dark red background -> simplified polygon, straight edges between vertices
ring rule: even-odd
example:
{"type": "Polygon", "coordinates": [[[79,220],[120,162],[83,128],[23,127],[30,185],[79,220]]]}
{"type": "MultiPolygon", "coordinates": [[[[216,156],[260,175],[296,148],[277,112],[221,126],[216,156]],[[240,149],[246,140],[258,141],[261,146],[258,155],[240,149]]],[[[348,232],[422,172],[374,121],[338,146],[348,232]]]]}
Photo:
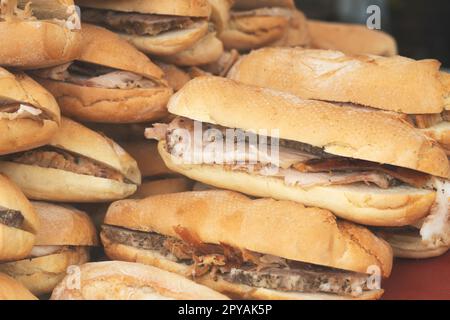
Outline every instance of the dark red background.
{"type": "Polygon", "coordinates": [[[437,258],[422,260],[416,260],[396,259],[394,262],[394,267],[390,278],[384,281],[383,288],[385,289],[384,300],[418,300],[450,300],[450,251],[446,255],[437,258]]]}

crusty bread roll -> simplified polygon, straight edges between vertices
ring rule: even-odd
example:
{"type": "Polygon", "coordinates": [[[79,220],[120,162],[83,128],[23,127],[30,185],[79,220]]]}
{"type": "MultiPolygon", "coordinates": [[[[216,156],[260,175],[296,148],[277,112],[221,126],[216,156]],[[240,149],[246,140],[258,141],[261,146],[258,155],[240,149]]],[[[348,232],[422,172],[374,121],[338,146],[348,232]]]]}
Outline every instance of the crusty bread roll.
{"type": "Polygon", "coordinates": [[[379,266],[384,277],[390,275],[392,264],[392,253],[389,245],[364,228],[342,221],[338,221],[329,211],[315,208],[307,208],[300,204],[289,201],[278,201],[271,199],[259,199],[253,200],[239,193],[228,191],[207,191],[203,192],[188,192],[153,196],[140,200],[123,200],[115,202],[111,205],[105,218],[104,224],[123,227],[128,229],[146,232],[154,232],[173,237],[180,238],[174,229],[178,226],[184,228],[197,235],[202,242],[214,244],[224,243],[234,247],[272,255],[287,259],[305,262],[358,272],[366,273],[368,267],[374,265],[379,266]],[[275,225],[280,232],[272,232],[275,225]],[[266,241],[270,237],[271,241],[266,241]]]}
{"type": "Polygon", "coordinates": [[[102,28],[87,24],[83,24],[83,36],[81,56],[77,60],[139,75],[154,82],[154,86],[147,88],[114,89],[77,84],[67,81],[51,79],[40,73],[36,73],[38,81],[54,95],[64,115],[83,121],[114,123],[127,123],[151,121],[163,118],[167,115],[166,104],[171,95],[172,91],[163,78],[165,74],[149,58],[112,32],[102,28]]]}
{"type": "MultiPolygon", "coordinates": [[[[194,120],[228,127],[249,130],[279,130],[279,138],[302,142],[318,147],[331,154],[404,167],[446,178],[450,176],[450,168],[445,152],[425,135],[398,117],[388,113],[331,104],[319,101],[304,100],[292,95],[238,83],[231,80],[215,77],[200,77],[191,81],[173,96],[168,105],[169,112],[181,116],[194,120]]],[[[264,70],[263,65],[258,68],[264,70]]]]}
{"type": "Polygon", "coordinates": [[[289,26],[285,34],[282,38],[271,45],[277,47],[295,47],[299,46],[304,47],[310,47],[311,38],[306,16],[304,13],[296,9],[290,10],[289,26]]]}
{"type": "Polygon", "coordinates": [[[16,227],[9,226],[3,223],[0,223],[0,261],[10,261],[25,258],[31,251],[35,241],[36,234],[39,229],[39,222],[37,214],[32,206],[17,186],[14,185],[9,179],[2,175],[0,175],[0,208],[4,210],[14,210],[19,212],[23,217],[23,221],[20,226],[16,227]]]}
{"type": "Polygon", "coordinates": [[[211,13],[211,7],[207,0],[173,0],[169,1],[149,0],[144,1],[138,0],[114,0],[110,1],[96,0],[77,0],[78,5],[91,8],[104,9],[125,12],[136,12],[148,14],[173,15],[181,16],[202,17],[209,17],[211,13]]]}
{"type": "Polygon", "coordinates": [[[141,175],[135,160],[118,145],[111,140],[71,120],[64,118],[61,123],[61,128],[51,141],[50,146],[60,150],[81,156],[110,168],[124,177],[123,181],[86,174],[80,174],[72,171],[9,161],[5,159],[0,162],[0,171],[10,177],[24,192],[30,199],[63,202],[102,202],[124,198],[134,193],[141,180],[141,175]]]}
{"type": "Polygon", "coordinates": [[[31,252],[31,256],[24,260],[20,260],[3,264],[0,264],[0,271],[5,273],[19,281],[33,293],[38,296],[51,292],[58,283],[64,278],[67,268],[72,265],[79,265],[89,261],[89,251],[88,247],[97,245],[98,241],[95,228],[91,220],[87,214],[72,207],[66,206],[59,206],[42,202],[34,202],[33,205],[39,217],[40,227],[36,237],[34,250],[31,252]],[[45,250],[50,250],[48,255],[45,250]]]}
{"type": "Polygon", "coordinates": [[[372,54],[382,56],[393,56],[398,53],[395,39],[387,33],[381,31],[368,29],[366,25],[339,23],[312,20],[308,20],[308,26],[311,37],[311,48],[341,51],[347,54],[354,55],[372,54]]]}
{"type": "Polygon", "coordinates": [[[0,9],[0,14],[2,17],[0,24],[0,38],[4,44],[9,45],[2,45],[0,49],[0,65],[10,67],[26,69],[33,69],[53,66],[73,60],[78,57],[80,52],[81,38],[81,33],[79,29],[79,18],[72,0],[40,0],[38,1],[32,1],[29,8],[30,13],[25,10],[26,1],[20,1],[15,15],[11,16],[7,13],[8,9],[7,6],[15,6],[13,0],[9,3],[5,3],[6,8],[0,9]],[[26,37],[26,41],[22,40],[26,37]]]}
{"type": "Polygon", "coordinates": [[[30,149],[47,144],[58,129],[60,118],[60,111],[57,103],[53,96],[41,86],[26,75],[22,73],[14,74],[0,67],[0,155],[12,153],[30,149]],[[23,117],[19,116],[15,119],[9,119],[6,112],[5,118],[1,109],[3,105],[8,103],[23,104],[37,109],[41,114],[36,117],[23,117]]]}
{"type": "Polygon", "coordinates": [[[212,12],[211,11],[210,21],[213,22],[218,33],[219,34],[228,27],[229,22],[230,18],[230,12],[231,8],[235,1],[236,0],[208,0],[211,6],[212,12]]]}
{"type": "Polygon", "coordinates": [[[210,32],[198,41],[191,47],[185,50],[169,56],[163,57],[159,57],[164,61],[180,66],[191,66],[204,65],[218,60],[223,53],[223,45],[221,41],[217,38],[215,32],[210,32]]]}
{"type": "Polygon", "coordinates": [[[366,56],[351,56],[337,51],[315,50],[303,50],[299,48],[265,48],[253,52],[242,58],[230,71],[229,78],[248,84],[256,85],[291,93],[303,98],[345,103],[351,103],[374,108],[411,114],[426,114],[441,113],[446,103],[444,98],[448,93],[441,80],[439,71],[440,63],[435,60],[424,60],[418,61],[399,56],[392,57],[366,56]]]}
{"type": "Polygon", "coordinates": [[[227,300],[227,297],[208,288],[197,284],[176,274],[141,264],[115,261],[110,261],[106,262],[102,262],[83,264],[75,274],[69,275],[57,286],[53,292],[51,299],[54,300],[155,300],[168,299],[191,300],[227,300]],[[78,277],[80,287],[74,286],[73,283],[74,277],[78,277]]]}
{"type": "Polygon", "coordinates": [[[0,273],[0,300],[38,300],[34,295],[25,288],[22,284],[4,274],[0,273]]]}
{"type": "MultiPolygon", "coordinates": [[[[226,191],[207,191],[172,194],[155,196],[140,200],[124,200],[113,203],[109,209],[105,218],[105,224],[143,232],[155,232],[162,235],[179,238],[175,228],[182,228],[188,231],[203,243],[228,245],[235,248],[283,258],[364,273],[368,272],[368,267],[378,266],[383,276],[389,276],[392,265],[392,251],[388,244],[375,236],[366,229],[347,222],[339,221],[328,211],[315,208],[307,208],[300,204],[288,201],[278,201],[271,199],[260,199],[252,200],[238,193],[226,191]],[[275,224],[278,231],[274,233],[275,224]]],[[[195,280],[221,292],[242,298],[277,299],[294,299],[343,298],[332,294],[306,294],[299,292],[285,292],[256,288],[228,282],[221,275],[196,277],[195,280]]],[[[148,264],[187,276],[189,276],[189,265],[175,262],[152,250],[145,250],[111,241],[103,231],[101,237],[107,255],[111,258],[148,264]]],[[[373,290],[358,298],[366,299],[379,297],[383,290],[373,290]]]]}

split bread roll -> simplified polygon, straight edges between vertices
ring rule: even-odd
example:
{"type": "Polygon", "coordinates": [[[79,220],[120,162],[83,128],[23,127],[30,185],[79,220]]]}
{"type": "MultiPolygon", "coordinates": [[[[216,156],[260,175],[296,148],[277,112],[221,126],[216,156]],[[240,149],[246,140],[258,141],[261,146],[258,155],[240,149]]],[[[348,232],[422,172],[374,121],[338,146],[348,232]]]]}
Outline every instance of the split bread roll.
{"type": "Polygon", "coordinates": [[[141,175],[135,160],[118,145],[110,139],[71,120],[63,117],[60,129],[52,139],[48,146],[13,155],[0,161],[0,171],[11,178],[23,191],[28,197],[34,200],[65,202],[104,202],[124,198],[134,193],[141,181],[141,175]]]}
{"type": "Polygon", "coordinates": [[[397,116],[380,111],[337,105],[319,101],[305,100],[289,94],[241,84],[231,80],[213,77],[201,77],[191,81],[170,100],[168,110],[179,117],[166,127],[147,128],[146,137],[160,139],[159,151],[168,168],[190,178],[216,187],[242,192],[253,196],[295,201],[307,205],[328,209],[340,217],[357,223],[376,226],[403,226],[411,224],[430,214],[432,207],[440,201],[436,196],[438,176],[446,179],[449,175],[449,164],[445,152],[424,134],[397,116]],[[216,129],[222,132],[230,128],[238,131],[251,132],[265,136],[273,134],[279,139],[278,159],[273,160],[260,149],[255,169],[246,161],[242,166],[228,160],[217,162],[210,155],[209,141],[203,140],[203,162],[192,159],[185,146],[187,137],[192,137],[197,146],[201,144],[193,135],[194,120],[201,128],[216,129]],[[379,184],[378,178],[386,182],[379,184]],[[276,169],[274,173],[267,169],[276,169]]]}
{"type": "Polygon", "coordinates": [[[4,274],[0,273],[0,300],[39,300],[30,292],[20,283],[4,274]]]}
{"type": "Polygon", "coordinates": [[[373,108],[410,114],[440,114],[449,103],[450,86],[446,86],[440,71],[440,63],[435,60],[422,60],[418,61],[399,56],[391,57],[367,56],[352,56],[336,51],[314,50],[305,50],[297,48],[265,48],[253,52],[242,58],[230,71],[228,77],[241,82],[291,93],[301,98],[343,103],[349,103],[373,108]]]}
{"type": "Polygon", "coordinates": [[[367,54],[383,56],[394,56],[398,54],[396,41],[393,37],[386,33],[381,31],[368,29],[365,25],[329,22],[314,20],[307,20],[308,27],[311,38],[311,47],[315,49],[338,50],[350,55],[365,55],[367,54]]]}
{"type": "Polygon", "coordinates": [[[87,24],[83,24],[83,37],[81,55],[74,61],[65,65],[54,68],[41,70],[34,72],[37,80],[54,95],[63,113],[67,116],[81,121],[111,123],[135,123],[158,120],[168,115],[166,105],[173,91],[165,81],[163,71],[145,55],[114,33],[102,28],[87,24]]]}
{"type": "Polygon", "coordinates": [[[38,296],[52,292],[54,288],[65,276],[67,268],[72,265],[80,265],[89,261],[89,247],[94,246],[98,244],[96,230],[89,216],[84,212],[80,211],[68,206],[59,206],[47,203],[39,202],[35,202],[33,205],[39,217],[40,226],[33,249],[27,259],[1,264],[0,265],[0,271],[14,278],[25,286],[34,294],[38,296]]]}
{"type": "Polygon", "coordinates": [[[58,129],[60,121],[60,111],[57,102],[51,94],[29,77],[23,73],[12,73],[0,67],[0,155],[23,151],[47,144],[58,129]]]}
{"type": "Polygon", "coordinates": [[[116,261],[83,264],[75,274],[69,274],[55,289],[51,297],[52,300],[170,300],[228,300],[227,297],[208,288],[197,284],[178,275],[153,267],[135,263],[122,262],[116,261]],[[74,278],[77,277],[79,287],[73,285],[74,278]]]}
{"type": "Polygon", "coordinates": [[[25,69],[34,69],[58,65],[75,59],[79,56],[81,42],[80,19],[73,0],[40,0],[26,1],[8,0],[3,2],[0,11],[0,38],[3,44],[0,49],[0,65],[10,67],[25,69]]]}
{"type": "Polygon", "coordinates": [[[37,214],[33,207],[18,187],[13,184],[9,179],[2,175],[0,175],[0,263],[3,262],[22,259],[28,256],[32,249],[35,241],[36,235],[39,229],[39,222],[37,214]]]}
{"type": "MultiPolygon", "coordinates": [[[[388,244],[364,228],[347,222],[339,221],[328,211],[315,208],[307,208],[295,202],[266,199],[252,200],[241,194],[227,191],[207,191],[172,194],[155,196],[140,200],[124,200],[113,203],[107,212],[101,236],[106,253],[110,258],[128,261],[134,261],[151,265],[187,276],[191,276],[197,281],[230,296],[248,299],[344,299],[376,299],[383,293],[379,287],[345,294],[342,288],[326,286],[331,268],[335,268],[336,280],[342,272],[351,284],[355,275],[365,277],[371,268],[377,268],[384,278],[390,275],[392,264],[392,251],[388,244]],[[241,258],[251,265],[265,262],[272,266],[265,275],[269,279],[276,276],[284,263],[288,263],[294,271],[294,275],[284,270],[292,280],[290,289],[286,288],[286,279],[280,274],[281,283],[277,280],[250,284],[245,277],[230,278],[242,268],[239,262],[241,258]],[[308,289],[309,281],[320,284],[320,288],[308,289]],[[302,290],[298,289],[296,280],[306,285],[302,290]],[[302,276],[302,270],[311,270],[312,274],[302,276]],[[235,261],[231,269],[227,268],[227,261],[235,261]],[[161,239],[165,240],[162,247],[158,247],[161,239]],[[191,264],[192,255],[197,263],[191,264]],[[315,265],[303,266],[304,262],[315,265]],[[215,264],[221,269],[213,269],[215,264]]],[[[259,278],[262,274],[256,273],[252,277],[259,278]]]]}
{"type": "Polygon", "coordinates": [[[211,6],[207,0],[190,0],[162,1],[152,0],[147,1],[133,0],[117,0],[113,1],[89,0],[81,0],[76,3],[81,6],[83,11],[83,21],[104,26],[116,32],[122,37],[128,41],[141,51],[147,54],[161,56],[170,56],[181,52],[191,47],[208,33],[208,19],[211,13],[211,6]],[[144,15],[151,19],[141,19],[144,15]]]}

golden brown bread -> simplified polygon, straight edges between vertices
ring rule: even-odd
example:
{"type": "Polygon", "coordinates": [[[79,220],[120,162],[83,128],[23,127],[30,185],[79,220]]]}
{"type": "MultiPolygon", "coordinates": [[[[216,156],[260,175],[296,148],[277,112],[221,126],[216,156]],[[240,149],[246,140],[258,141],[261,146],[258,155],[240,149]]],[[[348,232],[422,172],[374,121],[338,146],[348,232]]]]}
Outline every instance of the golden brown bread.
{"type": "Polygon", "coordinates": [[[387,33],[381,31],[368,29],[366,25],[340,23],[312,20],[308,20],[308,26],[311,37],[311,47],[317,49],[337,50],[352,55],[358,55],[369,54],[383,56],[393,56],[398,53],[395,39],[387,33]]]}
{"type": "Polygon", "coordinates": [[[77,60],[102,65],[121,70],[128,71],[159,81],[163,78],[164,74],[160,68],[156,65],[144,54],[136,49],[129,43],[121,38],[115,33],[103,28],[90,24],[82,23],[82,33],[83,37],[81,54],[77,60]]]}
{"type": "Polygon", "coordinates": [[[214,62],[219,59],[223,52],[223,45],[221,41],[217,38],[215,32],[210,32],[198,41],[191,47],[187,49],[172,55],[159,57],[164,61],[180,66],[192,66],[203,65],[214,62]]]}
{"type": "Polygon", "coordinates": [[[369,266],[378,266],[385,277],[390,275],[392,264],[392,252],[388,244],[376,237],[368,229],[337,220],[329,211],[315,208],[307,208],[295,202],[266,199],[253,200],[241,194],[227,191],[206,191],[204,192],[190,192],[155,196],[140,200],[126,200],[114,202],[109,209],[103,223],[146,232],[154,232],[178,238],[175,227],[182,227],[197,235],[202,242],[214,244],[224,243],[234,247],[277,256],[284,258],[365,273],[369,266]],[[274,224],[281,232],[273,233],[274,224]],[[270,237],[271,241],[266,241],[270,237]]]}
{"type": "Polygon", "coordinates": [[[4,119],[0,119],[0,155],[12,153],[30,149],[43,145],[49,142],[58,129],[60,118],[60,111],[57,103],[52,95],[37,83],[23,73],[14,74],[0,67],[0,101],[8,103],[9,102],[24,103],[40,110],[46,115],[46,118],[39,120],[20,118],[14,120],[4,119]]]}
{"type": "Polygon", "coordinates": [[[78,60],[138,74],[154,82],[154,86],[147,88],[119,89],[111,89],[81,85],[64,81],[59,81],[46,78],[37,73],[37,80],[54,95],[65,115],[83,121],[114,123],[129,123],[159,120],[167,115],[166,104],[172,93],[171,89],[163,78],[165,73],[145,55],[137,50],[130,44],[111,31],[88,24],[83,24],[83,36],[81,56],[78,60]]]}
{"type": "Polygon", "coordinates": [[[178,275],[153,267],[135,263],[112,261],[102,262],[83,264],[79,270],[81,288],[75,288],[71,283],[73,276],[68,275],[58,286],[53,292],[51,299],[56,300],[147,300],[173,299],[194,300],[227,300],[227,297],[208,288],[195,283],[178,275]]]}
{"type": "Polygon", "coordinates": [[[210,21],[215,24],[215,28],[219,34],[228,27],[228,25],[230,18],[230,11],[233,4],[236,0],[208,0],[211,6],[212,11],[211,12],[210,21]]]}
{"type": "Polygon", "coordinates": [[[57,205],[43,202],[31,202],[38,215],[40,223],[40,227],[36,236],[35,246],[40,246],[94,246],[98,244],[98,241],[95,228],[90,218],[85,212],[75,209],[74,207],[57,205]]]}
{"type": "Polygon", "coordinates": [[[33,69],[53,66],[67,62],[75,59],[80,55],[81,33],[79,30],[70,30],[55,22],[49,20],[45,21],[22,21],[18,22],[4,21],[0,21],[0,38],[3,44],[0,49],[0,65],[10,67],[25,69],[33,69]],[[26,41],[22,40],[26,37],[26,41]]]}
{"type": "Polygon", "coordinates": [[[4,274],[0,273],[0,300],[39,300],[21,284],[13,279],[4,274]]]}
{"type": "Polygon", "coordinates": [[[248,130],[279,130],[279,138],[293,140],[323,148],[326,152],[336,155],[405,167],[445,178],[450,176],[450,169],[446,154],[435,142],[400,118],[384,112],[336,105],[320,101],[304,100],[290,94],[242,84],[226,79],[215,77],[202,77],[192,80],[172,97],[168,105],[169,112],[181,116],[195,120],[227,127],[248,130]]]}
{"type": "Polygon", "coordinates": [[[9,179],[2,175],[0,175],[0,207],[19,211],[24,218],[22,229],[9,227],[4,224],[0,223],[0,261],[18,260],[26,257],[31,251],[35,241],[35,236],[39,229],[39,220],[36,212],[33,207],[18,187],[12,183],[9,179]]]}
{"type": "Polygon", "coordinates": [[[295,47],[299,46],[304,47],[309,47],[311,42],[311,38],[306,16],[299,10],[295,9],[290,11],[289,18],[289,26],[285,34],[282,38],[271,45],[272,46],[291,47],[295,47]]]}
{"type": "Polygon", "coordinates": [[[125,12],[134,12],[150,14],[173,15],[199,17],[209,17],[211,10],[210,3],[206,0],[173,0],[169,1],[149,0],[144,1],[138,0],[114,0],[110,1],[96,0],[76,0],[77,4],[83,7],[102,9],[106,9],[125,12]]]}
{"type": "Polygon", "coordinates": [[[284,180],[274,177],[264,176],[242,172],[226,170],[223,166],[215,165],[182,164],[166,152],[164,141],[159,144],[160,153],[169,168],[192,179],[215,187],[237,191],[257,197],[268,197],[276,199],[295,201],[305,205],[328,209],[340,217],[361,224],[379,226],[404,226],[413,223],[429,214],[437,194],[433,190],[418,189],[410,187],[393,187],[386,189],[362,185],[338,186],[328,186],[305,188],[285,184],[284,180]]]}
{"type": "Polygon", "coordinates": [[[83,264],[89,261],[89,255],[88,248],[84,247],[77,247],[70,250],[66,250],[53,254],[30,259],[21,260],[4,264],[0,264],[0,271],[5,273],[21,283],[34,294],[38,296],[45,294],[51,293],[58,283],[65,277],[68,267],[83,264]]]}
{"type": "Polygon", "coordinates": [[[141,175],[135,160],[113,141],[71,120],[64,118],[61,123],[61,127],[57,134],[52,138],[50,145],[88,158],[114,169],[126,178],[123,182],[110,179],[81,174],[58,169],[41,167],[17,163],[9,161],[0,161],[0,171],[10,177],[23,191],[30,199],[64,202],[101,202],[124,198],[134,193],[141,181],[141,175]]]}
{"type": "Polygon", "coordinates": [[[391,57],[367,56],[351,56],[337,51],[315,50],[305,50],[298,48],[266,48],[252,52],[242,59],[230,70],[229,78],[248,84],[256,85],[291,93],[305,99],[313,99],[336,102],[351,103],[386,110],[414,114],[442,113],[445,104],[444,97],[446,92],[440,78],[440,63],[435,60],[422,60],[418,61],[399,56],[391,57]]]}
{"type": "Polygon", "coordinates": [[[164,74],[164,78],[167,82],[169,85],[175,92],[179,90],[191,79],[188,73],[186,72],[180,68],[172,64],[168,64],[160,61],[156,61],[156,64],[163,70],[164,74]]]}

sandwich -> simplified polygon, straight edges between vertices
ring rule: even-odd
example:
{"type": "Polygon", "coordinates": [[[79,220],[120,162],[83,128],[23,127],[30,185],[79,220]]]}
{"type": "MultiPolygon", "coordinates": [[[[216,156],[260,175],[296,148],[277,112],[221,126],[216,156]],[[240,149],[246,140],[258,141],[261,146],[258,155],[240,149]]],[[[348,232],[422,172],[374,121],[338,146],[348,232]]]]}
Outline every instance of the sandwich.
{"type": "Polygon", "coordinates": [[[15,280],[4,274],[0,273],[0,300],[38,300],[33,294],[20,283],[15,280]]]}
{"type": "Polygon", "coordinates": [[[226,49],[236,49],[240,51],[246,51],[270,45],[284,45],[293,46],[308,45],[309,39],[305,16],[295,8],[293,1],[253,1],[237,0],[231,10],[230,15],[230,19],[225,29],[220,33],[220,37],[226,49]]]}
{"type": "Polygon", "coordinates": [[[37,214],[32,206],[24,195],[17,186],[4,176],[0,174],[0,262],[10,261],[22,259],[28,256],[32,249],[34,244],[39,225],[37,214]]]}
{"type": "Polygon", "coordinates": [[[80,25],[80,17],[72,0],[0,0],[0,38],[3,44],[0,49],[0,65],[10,67],[26,69],[32,69],[46,67],[61,64],[75,59],[79,54],[81,40],[80,25]]]}
{"type": "Polygon", "coordinates": [[[77,271],[79,287],[73,286],[74,275],[68,274],[64,279],[55,289],[51,297],[52,300],[175,300],[229,300],[226,296],[220,294],[206,287],[199,285],[180,276],[157,268],[136,263],[132,263],[116,261],[108,261],[104,262],[88,263],[81,266],[77,271]]]}
{"type": "Polygon", "coordinates": [[[337,221],[329,211],[313,208],[307,208],[300,204],[288,201],[278,201],[271,199],[251,199],[241,194],[228,191],[207,191],[172,194],[155,196],[140,200],[124,200],[113,203],[107,213],[101,234],[102,243],[109,258],[148,264],[191,278],[200,283],[234,298],[253,299],[375,299],[381,297],[380,278],[389,276],[392,264],[392,252],[390,246],[365,228],[343,221],[337,221]]]}
{"type": "Polygon", "coordinates": [[[39,217],[40,225],[34,246],[29,255],[26,259],[0,264],[0,272],[7,274],[20,282],[34,294],[38,296],[52,292],[55,286],[64,278],[67,268],[72,265],[79,265],[89,261],[89,247],[97,245],[97,237],[95,228],[91,220],[87,214],[72,207],[66,206],[59,206],[47,203],[39,202],[35,202],[33,205],[39,217]]]}
{"type": "Polygon", "coordinates": [[[14,74],[0,67],[0,155],[17,152],[47,144],[58,129],[60,118],[60,111],[57,103],[51,94],[23,73],[18,73],[14,74]]]}
{"type": "Polygon", "coordinates": [[[301,98],[349,104],[359,107],[363,106],[393,112],[440,143],[443,148],[450,154],[450,116],[450,75],[440,71],[440,63],[435,60],[424,60],[418,61],[400,56],[390,57],[370,56],[352,56],[336,51],[291,49],[287,48],[265,48],[251,53],[237,62],[229,73],[228,78],[248,84],[270,88],[291,93],[301,98]]]}
{"type": "Polygon", "coordinates": [[[61,128],[48,145],[35,149],[10,155],[1,159],[0,164],[0,172],[10,177],[23,191],[27,197],[36,200],[63,202],[105,202],[124,198],[134,193],[141,181],[141,176],[135,160],[130,157],[121,147],[111,140],[67,118],[62,118],[61,128]]]}
{"type": "Polygon", "coordinates": [[[253,196],[295,201],[310,206],[328,209],[341,218],[365,225],[381,227],[403,227],[420,223],[420,228],[415,234],[433,248],[447,247],[450,241],[448,205],[450,166],[445,152],[430,138],[397,115],[368,108],[337,104],[314,100],[304,100],[288,93],[242,84],[228,79],[213,77],[202,77],[192,80],[171,98],[168,106],[169,112],[178,116],[170,125],[157,124],[146,130],[146,138],[159,139],[159,151],[168,168],[192,179],[216,187],[238,191],[253,196]]]}
{"type": "Polygon", "coordinates": [[[398,54],[396,40],[387,33],[376,30],[371,30],[364,25],[329,22],[314,20],[307,20],[308,27],[311,39],[311,47],[315,49],[338,50],[350,55],[362,55],[369,54],[383,56],[393,56],[398,54]]]}
{"type": "Polygon", "coordinates": [[[115,0],[111,1],[91,0],[80,0],[76,3],[82,7],[83,14],[82,18],[84,22],[100,25],[116,32],[143,52],[150,55],[164,57],[174,56],[194,47],[211,32],[208,20],[211,13],[211,7],[207,0],[181,0],[165,1],[149,0],[145,1],[133,0],[115,0]]]}
{"type": "Polygon", "coordinates": [[[151,121],[161,119],[167,115],[166,105],[172,91],[163,78],[164,74],[149,58],[112,32],[99,27],[83,24],[83,38],[81,55],[77,60],[51,68],[39,70],[33,73],[37,80],[55,96],[62,110],[63,114],[81,121],[115,123],[129,123],[151,121]]]}
{"type": "Polygon", "coordinates": [[[179,90],[191,79],[188,73],[184,71],[184,70],[177,66],[172,64],[168,64],[161,61],[155,61],[156,64],[163,70],[164,74],[164,78],[167,82],[168,84],[173,90],[175,92],[179,90]]]}

